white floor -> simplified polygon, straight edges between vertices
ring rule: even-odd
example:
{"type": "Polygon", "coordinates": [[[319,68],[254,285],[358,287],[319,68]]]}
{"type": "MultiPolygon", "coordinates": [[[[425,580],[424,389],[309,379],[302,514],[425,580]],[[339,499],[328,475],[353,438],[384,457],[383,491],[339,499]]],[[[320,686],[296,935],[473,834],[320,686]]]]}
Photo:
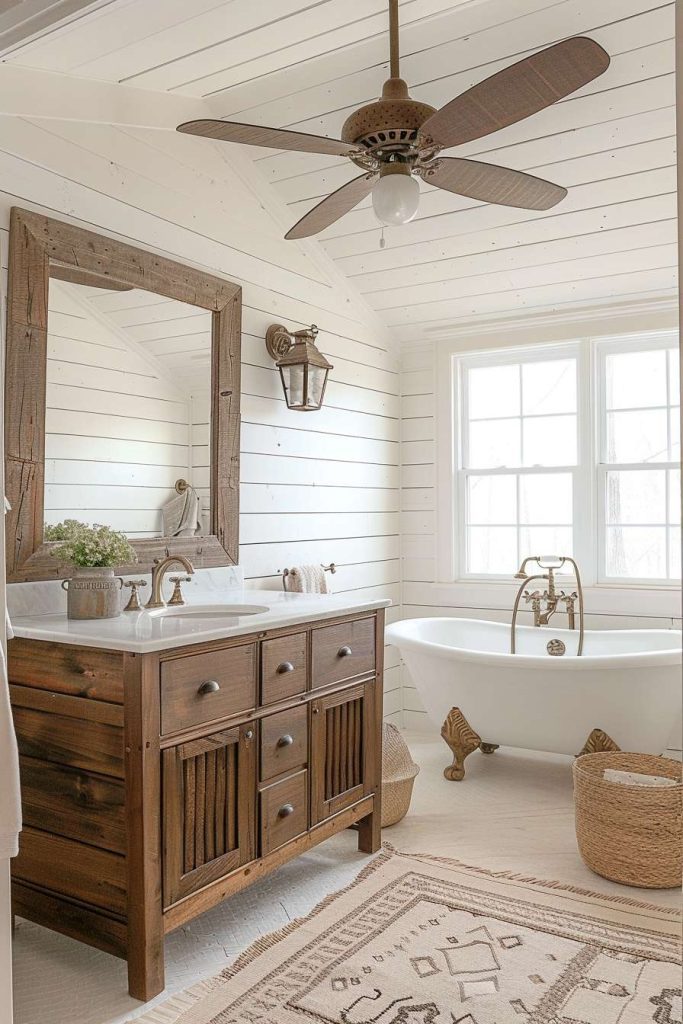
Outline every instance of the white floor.
{"type": "MultiPolygon", "coordinates": [[[[493,757],[476,753],[467,760],[467,776],[463,783],[448,783],[441,774],[450,754],[440,739],[422,734],[406,735],[421,772],[416,782],[411,812],[403,822],[385,832],[385,839],[402,850],[447,855],[478,867],[521,872],[544,879],[557,880],[608,893],[625,893],[666,905],[679,905],[679,892],[626,889],[603,880],[583,866],[575,846],[570,758],[500,749],[493,757]]],[[[348,883],[368,859],[356,851],[356,835],[349,832],[334,838],[168,938],[166,945],[167,990],[162,998],[220,970],[253,939],[307,913],[323,897],[348,883]]],[[[148,1009],[126,995],[126,965],[110,956],[22,920],[15,933],[15,1024],[123,1024],[148,1009]]]]}

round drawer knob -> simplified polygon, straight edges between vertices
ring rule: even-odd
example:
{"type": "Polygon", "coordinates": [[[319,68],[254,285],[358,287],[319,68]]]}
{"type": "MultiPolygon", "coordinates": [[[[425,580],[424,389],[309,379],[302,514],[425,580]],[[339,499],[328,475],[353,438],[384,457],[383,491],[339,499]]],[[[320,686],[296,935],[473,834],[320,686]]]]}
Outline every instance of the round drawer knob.
{"type": "Polygon", "coordinates": [[[282,663],[278,666],[276,670],[278,674],[285,674],[294,671],[295,667],[292,663],[287,661],[282,663]]]}
{"type": "Polygon", "coordinates": [[[352,655],[352,649],[349,645],[345,645],[340,648],[337,655],[341,658],[347,657],[352,655]]]}
{"type": "Polygon", "coordinates": [[[285,818],[291,815],[294,811],[294,806],[290,803],[284,805],[279,809],[278,814],[278,818],[285,818]]]}
{"type": "Polygon", "coordinates": [[[283,748],[292,745],[294,742],[294,738],[289,734],[285,734],[278,739],[277,743],[277,747],[283,748]]]}
{"type": "Polygon", "coordinates": [[[218,692],[220,690],[220,686],[218,682],[214,680],[207,680],[199,686],[198,693],[201,695],[206,695],[212,693],[218,692]]]}
{"type": "Polygon", "coordinates": [[[245,739],[250,740],[252,739],[254,734],[252,729],[248,729],[245,733],[245,739]]]}

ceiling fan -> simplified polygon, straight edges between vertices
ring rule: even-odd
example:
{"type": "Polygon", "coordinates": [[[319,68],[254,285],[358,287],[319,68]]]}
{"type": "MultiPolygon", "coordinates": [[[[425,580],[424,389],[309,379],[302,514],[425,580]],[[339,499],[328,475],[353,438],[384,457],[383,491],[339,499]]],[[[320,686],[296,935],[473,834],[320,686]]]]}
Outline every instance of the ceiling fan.
{"type": "Polygon", "coordinates": [[[602,74],[610,64],[610,57],[598,43],[586,37],[571,37],[519,61],[474,86],[439,109],[410,98],[406,82],[399,77],[398,0],[389,0],[390,28],[390,78],[384,83],[381,99],[361,107],[345,120],[340,140],[286,130],[212,119],[195,120],[179,125],[177,131],[217,140],[303,152],[347,157],[364,172],[332,193],[301,218],[284,236],[290,240],[315,235],[345,215],[371,193],[376,216],[384,224],[404,224],[416,215],[419,201],[419,179],[437,187],[479,201],[534,210],[547,210],[565,198],[567,189],[529,174],[474,160],[441,156],[441,151],[475,140],[519,121],[555,103],[602,74]]]}

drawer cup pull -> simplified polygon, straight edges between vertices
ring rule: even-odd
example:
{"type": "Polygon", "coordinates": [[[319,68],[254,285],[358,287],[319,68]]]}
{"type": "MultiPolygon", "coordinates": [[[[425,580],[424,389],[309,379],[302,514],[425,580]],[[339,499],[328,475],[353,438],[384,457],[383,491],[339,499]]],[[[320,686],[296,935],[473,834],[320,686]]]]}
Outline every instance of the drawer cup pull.
{"type": "Polygon", "coordinates": [[[285,734],[278,739],[277,743],[277,747],[282,748],[290,746],[294,743],[293,737],[289,734],[285,734]]]}
{"type": "Polygon", "coordinates": [[[338,657],[342,658],[345,657],[351,656],[353,652],[351,646],[345,645],[339,649],[338,653],[338,657]]]}
{"type": "Polygon", "coordinates": [[[214,680],[208,680],[201,684],[198,690],[198,695],[206,695],[212,693],[218,692],[220,690],[220,686],[218,682],[214,680]]]}
{"type": "Polygon", "coordinates": [[[295,666],[291,662],[287,661],[278,665],[276,672],[279,674],[284,674],[295,671],[295,666]]]}
{"type": "Polygon", "coordinates": [[[294,811],[294,807],[291,803],[287,803],[280,808],[278,812],[278,818],[285,818],[291,815],[294,811]]]}

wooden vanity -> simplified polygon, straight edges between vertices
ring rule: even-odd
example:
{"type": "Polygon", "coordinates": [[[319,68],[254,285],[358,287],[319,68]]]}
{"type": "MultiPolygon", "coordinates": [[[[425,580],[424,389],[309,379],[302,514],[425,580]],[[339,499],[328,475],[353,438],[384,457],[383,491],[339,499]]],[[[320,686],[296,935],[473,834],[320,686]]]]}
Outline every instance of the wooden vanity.
{"type": "Polygon", "coordinates": [[[130,995],[146,1001],[164,988],[164,935],[326,838],[358,822],[359,849],[374,853],[380,844],[383,607],[145,654],[16,638],[9,645],[9,679],[21,760],[24,824],[19,855],[12,863],[14,913],[128,960],[130,995]]]}

